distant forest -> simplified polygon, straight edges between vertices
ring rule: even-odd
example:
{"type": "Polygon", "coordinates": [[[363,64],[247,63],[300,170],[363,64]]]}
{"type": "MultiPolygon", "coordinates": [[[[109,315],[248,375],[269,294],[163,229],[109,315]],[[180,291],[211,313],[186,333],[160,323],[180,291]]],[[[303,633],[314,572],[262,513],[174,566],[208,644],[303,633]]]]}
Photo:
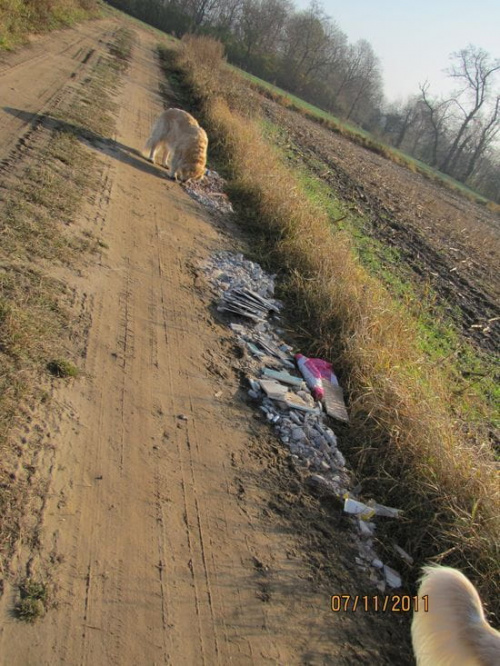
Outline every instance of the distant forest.
{"type": "Polygon", "coordinates": [[[500,85],[499,80],[500,62],[481,49],[471,45],[452,55],[449,76],[455,79],[457,92],[445,98],[434,96],[425,82],[406,103],[389,105],[384,100],[382,73],[380,63],[369,42],[362,40],[350,45],[347,36],[325,12],[320,3],[313,1],[307,9],[298,12],[290,0],[106,0],[112,5],[170,34],[180,37],[186,33],[209,34],[224,44],[229,62],[308,101],[313,104],[380,137],[389,144],[447,174],[500,204],[500,85]]]}

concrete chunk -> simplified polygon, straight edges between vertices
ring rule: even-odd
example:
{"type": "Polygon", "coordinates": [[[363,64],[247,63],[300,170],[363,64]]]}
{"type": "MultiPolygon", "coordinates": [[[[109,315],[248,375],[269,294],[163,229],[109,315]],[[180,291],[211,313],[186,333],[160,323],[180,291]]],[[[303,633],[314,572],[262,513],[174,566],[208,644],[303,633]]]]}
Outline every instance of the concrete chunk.
{"type": "Polygon", "coordinates": [[[283,400],[288,391],[288,389],[280,383],[273,380],[260,380],[259,382],[262,389],[266,394],[270,398],[276,400],[283,400]]]}

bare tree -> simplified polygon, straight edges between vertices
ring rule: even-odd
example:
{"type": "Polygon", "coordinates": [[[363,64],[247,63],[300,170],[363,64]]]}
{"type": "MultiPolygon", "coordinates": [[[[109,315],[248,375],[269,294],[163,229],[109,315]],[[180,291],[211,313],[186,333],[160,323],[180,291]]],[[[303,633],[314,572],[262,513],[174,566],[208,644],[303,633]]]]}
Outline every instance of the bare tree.
{"type": "Polygon", "coordinates": [[[290,0],[244,0],[240,13],[237,32],[244,49],[244,57],[247,61],[256,53],[264,53],[269,54],[276,51],[279,43],[281,33],[288,17],[292,10],[292,6],[290,0]]]}
{"type": "Polygon", "coordinates": [[[496,151],[489,149],[482,157],[475,172],[471,178],[470,185],[475,188],[487,197],[500,204],[500,154],[498,150],[496,151]]]}
{"type": "Polygon", "coordinates": [[[470,142],[469,127],[489,99],[495,74],[500,70],[500,60],[492,61],[488,53],[477,47],[470,45],[452,56],[456,61],[450,71],[450,76],[458,81],[461,87],[453,100],[461,117],[455,137],[440,166],[441,170],[447,173],[452,172],[455,165],[466,147],[470,142]]]}
{"type": "Polygon", "coordinates": [[[183,5],[183,11],[189,16],[190,22],[190,31],[197,32],[203,24],[208,22],[211,15],[217,8],[221,0],[184,0],[183,5]]]}
{"type": "Polygon", "coordinates": [[[399,126],[399,130],[395,139],[394,144],[396,148],[400,148],[409,129],[413,124],[417,115],[417,106],[414,102],[410,101],[403,110],[399,117],[400,119],[399,126]]]}
{"type": "Polygon", "coordinates": [[[489,119],[483,123],[479,123],[479,130],[476,145],[469,159],[464,175],[464,181],[468,180],[476,168],[479,160],[487,148],[494,140],[500,131],[500,96],[497,96],[496,101],[489,119]]]}
{"type": "Polygon", "coordinates": [[[428,161],[431,166],[436,166],[438,161],[438,151],[440,140],[445,137],[446,126],[446,122],[448,118],[448,113],[453,101],[449,99],[437,101],[431,100],[428,94],[429,86],[428,82],[419,85],[421,95],[420,100],[432,135],[430,159],[428,161]]]}
{"type": "Polygon", "coordinates": [[[310,78],[314,78],[320,76],[340,58],[346,41],[345,36],[325,14],[319,4],[313,2],[308,9],[294,14],[288,20],[285,31],[285,41],[282,59],[282,67],[289,84],[299,89],[304,88],[310,78]]]}
{"type": "Polygon", "coordinates": [[[339,73],[338,84],[335,90],[335,96],[340,97],[344,92],[344,90],[352,86],[357,78],[362,67],[363,55],[363,47],[364,43],[369,44],[365,40],[361,40],[357,44],[349,46],[345,55],[344,61],[339,73]]]}
{"type": "Polygon", "coordinates": [[[225,33],[236,30],[236,26],[245,0],[220,0],[214,12],[214,22],[221,33],[225,33]]]}
{"type": "Polygon", "coordinates": [[[356,62],[356,66],[352,71],[352,75],[349,86],[350,90],[349,100],[350,105],[345,119],[349,120],[353,115],[357,120],[361,120],[361,116],[359,108],[363,100],[365,104],[373,99],[381,93],[382,85],[382,80],[379,61],[375,54],[371,45],[367,40],[359,40],[354,46],[352,50],[356,62]]]}

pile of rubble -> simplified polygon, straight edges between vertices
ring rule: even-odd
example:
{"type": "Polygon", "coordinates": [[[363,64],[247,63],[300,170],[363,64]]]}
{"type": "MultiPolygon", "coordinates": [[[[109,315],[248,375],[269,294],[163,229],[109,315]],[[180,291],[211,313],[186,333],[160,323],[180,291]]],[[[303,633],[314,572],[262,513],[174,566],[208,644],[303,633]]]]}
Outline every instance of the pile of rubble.
{"type": "Polygon", "coordinates": [[[228,197],[224,191],[225,180],[215,171],[207,169],[205,175],[201,181],[191,181],[185,184],[184,188],[188,193],[191,196],[200,203],[215,212],[223,214],[232,213],[233,209],[228,197]]]}
{"type": "MultiPolygon", "coordinates": [[[[304,469],[307,483],[317,494],[334,498],[343,505],[343,511],[350,516],[356,531],[359,554],[356,563],[367,572],[374,585],[383,593],[387,587],[393,589],[401,587],[401,576],[377,557],[374,547],[376,525],[374,521],[377,517],[397,520],[400,511],[379,504],[372,500],[365,502],[359,500],[334,432],[328,424],[327,418],[349,421],[340,386],[332,372],[331,381],[324,381],[320,400],[317,392],[312,386],[303,361],[319,361],[320,365],[326,363],[318,359],[306,359],[299,354],[294,355],[293,350],[282,338],[284,332],[280,327],[280,314],[283,304],[274,298],[275,276],[270,276],[256,263],[246,260],[241,253],[220,252],[212,256],[203,269],[219,299],[218,310],[234,318],[230,325],[240,344],[248,353],[248,394],[284,444],[289,449],[293,460],[304,469]]],[[[225,191],[225,181],[217,172],[207,169],[205,177],[200,181],[185,184],[184,188],[192,197],[215,213],[225,215],[234,212],[225,191]]],[[[413,562],[412,557],[397,545],[393,543],[394,552],[410,567],[413,562]]]]}
{"type": "MultiPolygon", "coordinates": [[[[229,324],[240,344],[248,352],[247,377],[249,385],[248,394],[283,443],[290,451],[292,458],[306,472],[306,481],[318,494],[330,496],[343,504],[344,512],[351,515],[356,529],[359,549],[358,565],[368,572],[373,583],[382,592],[387,588],[401,587],[401,579],[398,573],[386,565],[378,558],[374,548],[375,517],[398,518],[399,510],[378,504],[374,501],[362,502],[355,496],[344,456],[339,448],[336,435],[328,424],[326,411],[335,418],[345,421],[349,419],[341,398],[331,406],[325,397],[324,403],[315,399],[301,372],[292,348],[281,338],[284,332],[280,327],[280,314],[283,304],[274,298],[274,276],[267,275],[259,265],[244,258],[242,254],[222,252],[213,255],[203,270],[219,298],[218,310],[227,313],[236,319],[229,324]]],[[[412,561],[409,555],[395,544],[395,552],[409,565],[412,561]]],[[[331,385],[329,389],[339,392],[341,388],[331,385]]]]}

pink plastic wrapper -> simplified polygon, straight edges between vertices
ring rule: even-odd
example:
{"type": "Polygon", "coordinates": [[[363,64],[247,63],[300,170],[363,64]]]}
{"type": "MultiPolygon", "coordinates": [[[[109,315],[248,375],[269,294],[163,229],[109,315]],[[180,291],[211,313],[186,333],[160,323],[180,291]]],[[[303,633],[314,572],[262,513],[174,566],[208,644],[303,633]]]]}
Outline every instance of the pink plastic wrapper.
{"type": "Polygon", "coordinates": [[[324,396],[323,380],[329,381],[334,385],[338,386],[338,381],[334,373],[330,363],[321,359],[312,358],[308,358],[300,354],[296,354],[295,357],[298,367],[313,395],[316,400],[321,400],[324,396]]]}

